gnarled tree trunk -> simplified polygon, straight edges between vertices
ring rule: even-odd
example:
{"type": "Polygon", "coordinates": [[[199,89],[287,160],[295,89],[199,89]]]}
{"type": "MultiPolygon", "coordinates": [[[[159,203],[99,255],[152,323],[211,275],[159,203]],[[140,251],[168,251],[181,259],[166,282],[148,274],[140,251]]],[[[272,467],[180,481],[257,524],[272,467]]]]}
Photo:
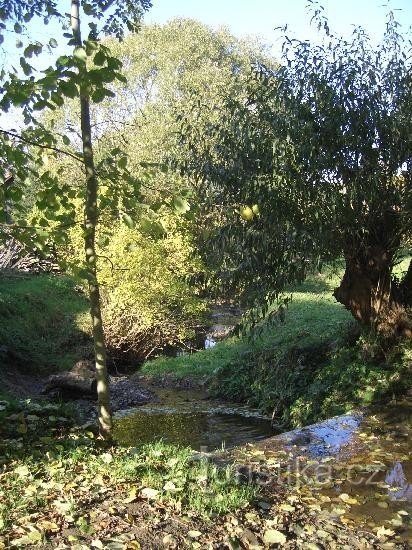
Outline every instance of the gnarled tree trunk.
{"type": "Polygon", "coordinates": [[[400,283],[392,278],[393,254],[388,249],[381,245],[375,245],[367,248],[361,248],[357,254],[349,254],[345,255],[346,266],[344,275],[339,287],[335,289],[334,295],[338,302],[343,304],[361,324],[372,329],[386,340],[391,341],[401,337],[412,338],[412,322],[407,310],[411,306],[412,286],[412,266],[410,265],[406,275],[400,283]]]}

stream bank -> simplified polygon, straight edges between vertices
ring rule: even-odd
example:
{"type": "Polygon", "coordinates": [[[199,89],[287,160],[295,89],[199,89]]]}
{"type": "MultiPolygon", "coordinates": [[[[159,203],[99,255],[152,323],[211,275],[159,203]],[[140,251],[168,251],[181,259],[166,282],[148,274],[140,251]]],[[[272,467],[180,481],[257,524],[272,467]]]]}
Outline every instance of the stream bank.
{"type": "MultiPolygon", "coordinates": [[[[212,524],[194,515],[182,520],[180,513],[167,505],[168,493],[159,489],[159,499],[154,501],[140,500],[124,503],[128,493],[117,494],[117,489],[111,488],[108,503],[116,512],[110,512],[110,525],[119,533],[127,533],[131,540],[137,540],[143,548],[191,548],[193,541],[187,533],[198,530],[198,543],[220,549],[228,547],[230,541],[235,541],[239,548],[266,548],[270,546],[269,540],[280,540],[284,548],[350,549],[355,548],[405,549],[409,547],[412,509],[409,501],[411,494],[411,402],[395,403],[381,410],[359,411],[278,435],[253,431],[257,421],[270,426],[270,420],[245,407],[211,399],[202,391],[149,387],[145,389],[158,395],[146,404],[116,414],[116,422],[125,422],[123,431],[127,435],[126,448],[118,447],[120,453],[139,449],[142,424],[152,441],[159,437],[163,422],[164,434],[172,434],[174,441],[195,448],[194,459],[213,467],[215,462],[221,465],[234,464],[239,482],[253,482],[259,489],[258,499],[244,509],[215,520],[212,524]],[[125,526],[120,517],[130,516],[145,527],[137,530],[125,526]],[[160,521],[161,528],[149,516],[160,521]],[[162,542],[167,536],[171,545],[162,542]],[[169,519],[163,520],[166,509],[169,519]],[[148,539],[153,546],[144,546],[148,539]],[[206,438],[217,435],[214,441],[206,438]]],[[[94,510],[98,517],[107,517],[107,508],[98,503],[94,510]]],[[[33,412],[26,422],[30,429],[33,412]]],[[[88,405],[92,410],[96,405],[89,400],[88,405]]],[[[136,384],[143,381],[138,377],[134,377],[136,384]]],[[[104,460],[109,459],[105,450],[104,460]]]]}

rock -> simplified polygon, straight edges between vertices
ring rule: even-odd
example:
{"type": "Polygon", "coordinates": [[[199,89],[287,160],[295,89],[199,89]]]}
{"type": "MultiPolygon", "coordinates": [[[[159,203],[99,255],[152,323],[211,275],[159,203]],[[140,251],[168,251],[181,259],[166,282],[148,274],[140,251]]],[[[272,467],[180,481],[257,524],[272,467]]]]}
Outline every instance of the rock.
{"type": "MultiPolygon", "coordinates": [[[[86,360],[82,360],[77,362],[70,371],[49,376],[43,389],[43,393],[49,393],[54,392],[65,398],[80,400],[89,399],[97,399],[97,386],[95,368],[94,364],[90,361],[86,360]]],[[[155,395],[149,390],[141,386],[137,376],[109,376],[112,409],[115,411],[125,409],[144,404],[155,399],[155,395]]]]}
{"type": "Polygon", "coordinates": [[[95,398],[97,397],[97,385],[94,364],[86,360],[82,360],[77,362],[71,371],[49,376],[42,393],[48,393],[54,390],[59,390],[59,392],[65,396],[76,397],[86,397],[84,396],[95,398]]]}

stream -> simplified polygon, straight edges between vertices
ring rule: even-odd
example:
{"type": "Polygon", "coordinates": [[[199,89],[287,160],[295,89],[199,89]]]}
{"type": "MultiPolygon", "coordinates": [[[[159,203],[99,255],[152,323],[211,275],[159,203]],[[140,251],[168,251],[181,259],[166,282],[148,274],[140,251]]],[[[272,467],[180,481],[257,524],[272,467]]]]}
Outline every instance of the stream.
{"type": "MultiPolygon", "coordinates": [[[[367,529],[382,537],[394,537],[398,542],[408,545],[411,540],[412,494],[412,402],[408,400],[363,411],[356,411],[281,434],[274,434],[269,418],[248,407],[211,399],[203,392],[191,390],[156,388],[157,400],[132,409],[118,411],[115,415],[114,436],[118,443],[130,446],[161,439],[167,442],[191,447],[195,451],[205,453],[235,464],[253,480],[263,479],[262,485],[278,485],[287,484],[292,494],[294,490],[305,497],[316,512],[336,518],[355,530],[367,529]]],[[[213,347],[218,340],[225,337],[228,326],[233,325],[230,315],[228,320],[220,317],[204,341],[204,348],[213,347]]]]}
{"type": "Polygon", "coordinates": [[[115,414],[115,426],[114,437],[120,444],[133,446],[140,442],[148,442],[161,439],[167,442],[191,447],[197,451],[211,451],[225,449],[264,439],[273,435],[269,417],[263,416],[259,412],[237,404],[224,403],[220,401],[208,399],[205,393],[192,390],[183,390],[156,388],[158,402],[151,402],[136,408],[120,411],[115,414]]]}
{"type": "Polygon", "coordinates": [[[407,402],[386,406],[381,410],[359,411],[332,418],[313,425],[276,435],[272,431],[270,419],[247,407],[211,400],[203,392],[160,388],[156,391],[159,400],[136,408],[120,411],[115,414],[114,438],[121,444],[130,446],[161,439],[167,442],[187,446],[224,462],[232,462],[249,472],[249,479],[259,480],[263,472],[264,484],[287,484],[290,488],[304,494],[319,512],[340,518],[355,529],[359,527],[376,532],[383,528],[390,532],[399,532],[398,541],[407,543],[411,541],[412,491],[412,465],[411,458],[412,426],[412,402],[407,402]]]}

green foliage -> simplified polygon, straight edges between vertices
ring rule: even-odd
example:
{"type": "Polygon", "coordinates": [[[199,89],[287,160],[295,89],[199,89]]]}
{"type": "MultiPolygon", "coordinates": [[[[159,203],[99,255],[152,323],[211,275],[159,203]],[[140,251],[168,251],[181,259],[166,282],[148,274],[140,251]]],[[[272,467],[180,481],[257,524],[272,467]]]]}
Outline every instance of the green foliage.
{"type": "Polygon", "coordinates": [[[88,304],[83,294],[76,291],[73,280],[59,276],[40,275],[28,276],[0,277],[0,329],[1,363],[8,365],[8,370],[13,366],[25,372],[48,374],[57,370],[71,368],[76,360],[91,350],[88,304]]]}
{"type": "MultiPolygon", "coordinates": [[[[59,6],[52,0],[45,2],[18,2],[8,0],[0,12],[1,23],[0,30],[15,23],[14,32],[21,33],[32,18],[44,18],[45,23],[52,19],[63,27],[63,36],[69,47],[76,46],[71,54],[55,56],[53,51],[58,42],[53,36],[47,44],[39,42],[29,43],[23,36],[18,45],[22,50],[20,64],[23,74],[13,68],[1,71],[2,89],[0,97],[0,108],[4,113],[13,108],[24,118],[24,129],[19,132],[14,129],[0,128],[0,161],[4,170],[10,169],[14,178],[13,184],[6,192],[6,196],[0,195],[0,224],[6,220],[3,205],[6,201],[13,206],[13,223],[9,229],[16,232],[19,239],[36,245],[41,250],[49,240],[63,240],[68,229],[76,222],[73,199],[84,196],[73,184],[61,177],[64,169],[57,166],[62,160],[69,158],[75,162],[76,168],[81,174],[83,163],[83,154],[75,149],[80,145],[76,139],[71,140],[74,128],[79,125],[79,113],[70,134],[60,133],[53,124],[45,125],[42,121],[52,113],[67,108],[72,99],[78,99],[79,93],[97,103],[114,94],[107,85],[115,80],[126,81],[120,72],[122,65],[98,39],[99,33],[108,34],[121,38],[126,28],[136,29],[144,11],[150,7],[150,2],[144,0],[137,2],[111,2],[108,14],[106,3],[99,0],[81,2],[84,12],[90,16],[89,34],[82,44],[77,44],[72,32],[64,32],[67,28],[66,17],[58,11],[59,6]],[[54,58],[54,62],[43,71],[34,71],[29,61],[34,56],[40,56],[46,49],[54,58]],[[41,215],[29,229],[26,220],[28,202],[35,205],[41,215]],[[57,164],[54,170],[47,169],[49,160],[57,164]],[[52,221],[53,231],[48,226],[52,221]]],[[[131,177],[125,165],[117,163],[119,152],[112,154],[108,151],[103,163],[105,180],[129,181],[131,177]]]]}
{"type": "MultiPolygon", "coordinates": [[[[192,112],[183,119],[182,132],[192,148],[193,164],[185,167],[188,174],[195,173],[204,183],[204,198],[209,201],[209,211],[221,213],[220,227],[205,241],[220,252],[218,279],[219,287],[232,289],[259,313],[267,314],[269,306],[289,284],[302,281],[310,270],[321,263],[343,257],[349,262],[355,258],[364,269],[375,270],[371,276],[373,292],[389,279],[398,254],[407,241],[410,245],[412,176],[412,94],[410,41],[399,33],[399,25],[390,13],[382,43],[376,48],[362,28],[355,28],[350,39],[346,40],[332,34],[318,2],[310,2],[313,6],[313,21],[320,31],[321,45],[285,38],[281,65],[275,68],[258,63],[254,77],[248,79],[245,97],[228,98],[216,122],[212,122],[200,140],[192,112]],[[239,206],[258,204],[260,215],[246,220],[239,215],[239,206]],[[378,259],[369,258],[375,251],[378,259]]],[[[199,116],[214,119],[214,107],[193,103],[193,109],[199,116]]],[[[362,319],[366,324],[375,313],[367,310],[362,319]]],[[[349,306],[351,300],[341,296],[341,302],[349,306]]]]}
{"type": "MultiPolygon", "coordinates": [[[[184,177],[170,164],[170,160],[181,153],[177,114],[185,110],[195,93],[206,104],[220,104],[227,95],[242,95],[242,83],[255,59],[265,60],[262,46],[236,39],[225,31],[214,31],[194,21],[178,20],[163,26],[147,26],[138,34],[129,35],[123,43],[105,42],[87,62],[89,78],[97,74],[101,80],[111,61],[105,61],[109,51],[123,62],[127,82],[113,81],[109,73],[107,85],[117,96],[92,105],[92,121],[97,129],[94,154],[100,183],[98,247],[100,277],[105,304],[106,334],[109,345],[115,348],[128,349],[144,358],[149,351],[190,339],[195,326],[201,324],[204,307],[198,299],[196,285],[184,282],[188,276],[195,275],[198,281],[206,268],[198,259],[196,249],[203,222],[198,213],[199,208],[193,182],[184,177]]],[[[57,153],[49,154],[43,156],[41,170],[48,173],[48,181],[32,182],[33,193],[40,199],[30,206],[29,225],[46,225],[43,229],[56,244],[59,258],[68,260],[76,258],[76,272],[81,275],[85,268],[79,258],[82,253],[80,205],[84,190],[76,182],[82,180],[81,164],[71,157],[64,159],[57,153]],[[50,189],[51,176],[56,186],[50,189]]],[[[73,131],[78,115],[76,102],[66,101],[65,106],[42,118],[44,125],[66,139],[58,137],[59,147],[67,146],[67,135],[73,145],[78,141],[73,131]]],[[[199,129],[209,123],[208,118],[198,120],[199,129]]]]}
{"type": "MultiPolygon", "coordinates": [[[[99,31],[105,35],[112,35],[120,39],[124,36],[125,28],[131,31],[136,31],[139,27],[143,13],[151,7],[151,0],[127,0],[115,1],[108,4],[106,0],[81,0],[84,13],[91,18],[90,29],[90,35],[95,38],[99,31]],[[97,22],[100,22],[100,28],[98,28],[97,22]],[[107,8],[111,8],[107,14],[107,8]]],[[[42,24],[47,25],[53,18],[63,23],[63,30],[67,30],[64,25],[64,21],[66,17],[66,12],[60,2],[53,0],[3,0],[0,9],[0,20],[4,22],[10,21],[14,24],[13,29],[18,34],[22,33],[26,25],[34,18],[42,18],[42,24]]],[[[55,47],[55,38],[50,46],[55,47]]],[[[0,29],[6,28],[3,24],[0,29]]]]}
{"type": "MultiPolygon", "coordinates": [[[[102,149],[115,147],[119,141],[119,134],[125,137],[124,149],[128,154],[128,168],[141,183],[141,198],[155,210],[163,201],[195,220],[194,231],[201,249],[203,230],[212,223],[200,214],[201,206],[197,193],[198,180],[182,175],[181,165],[189,165],[194,162],[193,153],[180,132],[181,120],[187,117],[196,129],[196,140],[198,148],[209,145],[209,130],[220,118],[228,97],[245,98],[246,81],[251,71],[251,65],[257,61],[270,65],[271,61],[261,43],[237,39],[225,30],[214,30],[193,20],[177,19],[163,25],[145,25],[139,34],[130,35],[121,43],[109,43],[112,52],[122,60],[127,84],[115,83],[116,98],[114,102],[100,104],[101,114],[95,118],[111,122],[98,144],[102,149]],[[193,100],[200,109],[193,110],[193,100]]],[[[213,144],[218,148],[218,139],[212,139],[213,144]]]]}

